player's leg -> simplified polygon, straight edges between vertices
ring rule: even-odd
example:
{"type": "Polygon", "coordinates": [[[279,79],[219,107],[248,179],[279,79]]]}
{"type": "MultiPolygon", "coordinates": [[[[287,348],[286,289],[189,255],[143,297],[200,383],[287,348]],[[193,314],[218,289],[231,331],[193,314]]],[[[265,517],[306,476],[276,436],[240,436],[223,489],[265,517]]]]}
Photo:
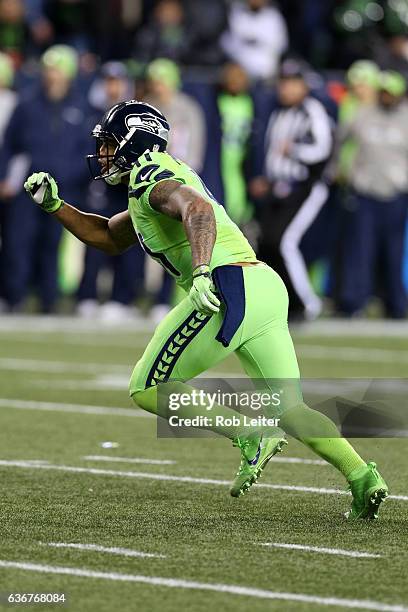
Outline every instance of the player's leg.
{"type": "MultiPolygon", "coordinates": [[[[184,382],[194,378],[223,360],[237,348],[241,337],[240,329],[229,347],[225,347],[214,339],[222,325],[223,311],[211,317],[200,314],[193,309],[190,299],[185,297],[165,318],[158,326],[142,357],[135,367],[130,383],[130,394],[135,403],[142,408],[166,419],[172,414],[167,400],[170,394],[187,395],[195,391],[193,387],[184,382]]],[[[192,402],[187,406],[179,405],[177,412],[178,418],[212,417],[202,424],[202,428],[210,430],[236,441],[242,435],[256,433],[247,427],[242,416],[232,409],[216,404],[212,407],[204,397],[199,403],[192,402]]]]}
{"type": "Polygon", "coordinates": [[[373,292],[374,278],[378,249],[379,227],[376,222],[376,218],[373,201],[365,197],[355,195],[349,196],[348,207],[350,211],[345,214],[346,218],[344,232],[341,243],[340,272],[341,276],[339,302],[339,310],[346,315],[351,316],[362,311],[373,292]]]}
{"type": "Polygon", "coordinates": [[[95,310],[97,307],[98,299],[97,282],[99,271],[105,266],[108,261],[108,256],[103,252],[90,247],[86,247],[84,262],[84,268],[77,295],[78,303],[78,309],[81,314],[82,309],[81,305],[86,302],[88,303],[92,302],[95,306],[95,310]]]}
{"type": "Polygon", "coordinates": [[[375,518],[379,504],[386,495],[387,489],[384,481],[378,474],[372,464],[367,465],[347,440],[341,436],[335,424],[326,416],[310,408],[304,404],[300,388],[298,363],[287,323],[288,297],[283,281],[267,266],[245,269],[245,284],[247,296],[247,312],[243,334],[243,342],[237,353],[246,372],[254,380],[263,380],[266,387],[283,389],[282,401],[278,411],[281,426],[285,432],[299,440],[339,470],[350,483],[354,498],[351,516],[365,516],[375,518]],[[264,321],[263,327],[259,330],[259,320],[264,321]]]}
{"type": "Polygon", "coordinates": [[[298,297],[304,306],[304,311],[306,318],[313,319],[317,318],[320,314],[322,310],[322,306],[321,301],[312,288],[308,275],[305,261],[300,249],[300,244],[303,237],[315,220],[328,198],[329,190],[327,186],[322,182],[317,182],[313,186],[305,201],[299,207],[298,211],[285,230],[281,240],[280,249],[291,283],[298,297]]]}
{"type": "MultiPolygon", "coordinates": [[[[192,310],[191,301],[187,298],[171,311],[158,327],[143,356],[136,366],[130,382],[130,394],[137,405],[168,420],[170,415],[168,398],[170,394],[185,397],[192,394],[195,389],[181,381],[191,380],[204,371],[214,366],[236,349],[241,341],[242,325],[236,333],[229,347],[225,347],[215,339],[222,323],[223,311],[212,317],[205,317],[192,310]]],[[[188,406],[179,405],[177,412],[178,418],[210,417],[209,422],[203,421],[202,427],[229,438],[241,450],[241,464],[231,489],[232,495],[239,496],[249,489],[256,480],[268,460],[286,444],[282,430],[275,428],[251,428],[247,426],[242,415],[232,409],[216,404],[208,411],[209,406],[201,400],[199,406],[190,401],[188,406]]]]}

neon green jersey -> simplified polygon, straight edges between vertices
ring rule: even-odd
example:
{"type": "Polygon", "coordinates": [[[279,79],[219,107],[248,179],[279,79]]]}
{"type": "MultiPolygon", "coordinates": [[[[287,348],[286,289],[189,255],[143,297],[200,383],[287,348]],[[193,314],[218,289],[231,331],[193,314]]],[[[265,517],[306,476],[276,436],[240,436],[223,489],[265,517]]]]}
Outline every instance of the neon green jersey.
{"type": "Polygon", "coordinates": [[[158,182],[170,179],[178,181],[195,189],[212,205],[216,219],[217,235],[210,264],[211,270],[219,266],[234,263],[256,261],[256,255],[244,235],[228,216],[224,208],[217,202],[199,177],[189,166],[166,153],[158,152],[147,152],[139,158],[132,170],[129,183],[129,211],[134,228],[145,251],[162,265],[176,280],[177,284],[187,291],[192,286],[192,258],[190,245],[182,223],[155,210],[150,206],[149,199],[151,191],[158,182]]]}

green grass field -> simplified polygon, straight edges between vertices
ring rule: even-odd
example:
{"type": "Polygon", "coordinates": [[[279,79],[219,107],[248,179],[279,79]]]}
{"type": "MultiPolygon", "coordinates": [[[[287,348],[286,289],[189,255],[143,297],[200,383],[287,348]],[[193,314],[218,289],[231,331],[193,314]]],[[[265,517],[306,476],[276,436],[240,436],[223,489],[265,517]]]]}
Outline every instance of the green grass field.
{"type": "MultiPolygon", "coordinates": [[[[299,611],[361,609],[395,612],[408,610],[408,546],[407,439],[356,439],[356,446],[366,459],[375,459],[390,486],[392,497],[386,502],[378,522],[350,524],[341,516],[351,503],[340,476],[330,466],[299,461],[317,459],[292,439],[284,454],[269,464],[261,483],[247,496],[236,501],[228,496],[228,484],[238,468],[239,454],[225,439],[157,439],[155,419],[132,406],[127,394],[127,379],[151,333],[147,330],[85,324],[74,320],[4,318],[0,320],[0,466],[1,480],[0,523],[0,609],[10,609],[4,600],[8,593],[66,593],[66,605],[25,605],[23,609],[87,611],[198,612],[218,609],[227,612],[299,611]],[[67,543],[120,549],[111,551],[69,547],[67,543]],[[298,550],[293,545],[330,549],[325,551],[298,550]],[[345,556],[336,549],[363,553],[367,556],[345,556]],[[105,441],[116,442],[116,448],[102,448],[105,441]],[[137,551],[147,556],[126,556],[126,551],[137,551]]],[[[361,377],[379,378],[408,377],[408,336],[403,327],[322,323],[310,328],[299,328],[294,335],[304,377],[324,378],[361,377]]],[[[239,372],[238,362],[233,357],[218,368],[223,374],[239,372]]]]}

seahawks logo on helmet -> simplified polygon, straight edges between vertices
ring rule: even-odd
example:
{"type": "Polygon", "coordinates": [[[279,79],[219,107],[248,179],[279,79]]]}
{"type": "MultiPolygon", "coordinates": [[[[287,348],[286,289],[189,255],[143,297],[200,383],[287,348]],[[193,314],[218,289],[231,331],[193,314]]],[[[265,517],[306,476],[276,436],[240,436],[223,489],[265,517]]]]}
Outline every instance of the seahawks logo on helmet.
{"type": "Polygon", "coordinates": [[[165,128],[162,123],[158,118],[153,115],[149,113],[144,113],[139,115],[131,115],[127,116],[125,121],[128,128],[130,130],[134,128],[147,131],[157,135],[162,138],[168,139],[168,129],[165,128]]]}

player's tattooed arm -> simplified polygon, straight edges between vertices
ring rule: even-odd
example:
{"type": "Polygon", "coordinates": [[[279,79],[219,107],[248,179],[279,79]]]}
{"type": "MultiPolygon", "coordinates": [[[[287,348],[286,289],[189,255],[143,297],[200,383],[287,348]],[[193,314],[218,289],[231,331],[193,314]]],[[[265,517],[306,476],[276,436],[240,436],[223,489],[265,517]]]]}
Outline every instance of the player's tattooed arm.
{"type": "Polygon", "coordinates": [[[93,214],[88,214],[81,211],[70,205],[66,204],[53,215],[62,223],[62,225],[86,245],[99,249],[110,255],[117,255],[125,251],[136,243],[138,240],[133,228],[132,222],[128,210],[116,215],[109,219],[105,217],[93,214]]]}
{"type": "Polygon", "coordinates": [[[179,220],[183,223],[187,237],[191,245],[193,269],[201,265],[209,265],[216,238],[216,221],[213,209],[210,203],[203,198],[196,190],[173,180],[166,180],[159,183],[155,186],[150,195],[150,205],[158,212],[179,220]]]}

